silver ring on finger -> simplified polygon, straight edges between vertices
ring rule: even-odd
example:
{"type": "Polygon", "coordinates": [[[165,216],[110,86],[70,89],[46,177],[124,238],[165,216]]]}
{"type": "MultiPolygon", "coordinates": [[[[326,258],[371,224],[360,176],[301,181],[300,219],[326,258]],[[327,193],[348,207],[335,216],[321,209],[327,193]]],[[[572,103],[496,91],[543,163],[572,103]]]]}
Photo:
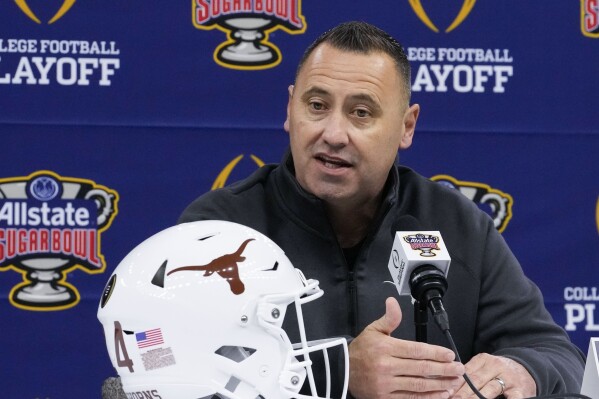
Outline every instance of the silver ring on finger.
{"type": "Polygon", "coordinates": [[[492,379],[496,381],[500,384],[501,388],[501,391],[499,395],[497,396],[503,395],[503,394],[505,390],[505,382],[499,377],[495,377],[492,379]]]}

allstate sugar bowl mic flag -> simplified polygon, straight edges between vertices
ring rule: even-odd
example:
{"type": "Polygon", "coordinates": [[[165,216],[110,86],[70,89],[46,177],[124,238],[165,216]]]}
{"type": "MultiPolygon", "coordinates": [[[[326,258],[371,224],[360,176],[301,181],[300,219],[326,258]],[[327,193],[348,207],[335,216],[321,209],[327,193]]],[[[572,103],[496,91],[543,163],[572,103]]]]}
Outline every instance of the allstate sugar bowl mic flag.
{"type": "Polygon", "coordinates": [[[445,277],[449,271],[451,259],[439,231],[398,231],[396,233],[388,265],[389,270],[400,295],[413,295],[410,282],[415,271],[422,266],[431,266],[439,270],[445,277]]]}
{"type": "MultiPolygon", "coordinates": [[[[4,321],[0,342],[3,398],[81,398],[99,391],[106,378],[115,376],[95,313],[107,279],[132,247],[156,232],[175,224],[184,207],[201,194],[245,177],[262,165],[280,161],[289,143],[283,126],[290,87],[304,49],[323,32],[344,21],[364,20],[380,27],[401,41],[412,66],[411,101],[422,107],[412,148],[401,153],[399,161],[436,182],[456,190],[488,213],[529,276],[542,290],[546,306],[555,320],[585,352],[599,329],[599,180],[599,119],[596,112],[599,89],[599,9],[595,0],[560,1],[373,0],[368,2],[279,0],[146,2],[50,0],[14,0],[0,3],[0,318],[4,321]]],[[[143,336],[126,335],[136,349],[143,336]]],[[[149,326],[135,333],[149,332],[161,326],[149,326]]]]}

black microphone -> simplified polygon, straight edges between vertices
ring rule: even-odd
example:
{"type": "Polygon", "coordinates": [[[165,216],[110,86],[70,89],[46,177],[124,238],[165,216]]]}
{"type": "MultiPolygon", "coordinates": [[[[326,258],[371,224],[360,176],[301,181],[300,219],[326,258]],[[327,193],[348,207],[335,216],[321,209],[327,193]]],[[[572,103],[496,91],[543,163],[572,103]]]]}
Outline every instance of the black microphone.
{"type": "Polygon", "coordinates": [[[449,329],[449,322],[448,317],[443,305],[442,299],[448,287],[447,279],[442,271],[433,265],[427,264],[416,267],[410,276],[409,283],[411,294],[413,298],[427,306],[430,310],[436,323],[443,332],[449,329]]]}
{"type": "Polygon", "coordinates": [[[400,295],[411,295],[414,301],[414,311],[417,341],[426,343],[426,325],[428,321],[427,308],[429,308],[436,322],[442,330],[449,329],[448,319],[442,303],[442,298],[448,288],[446,278],[449,268],[451,259],[439,231],[422,231],[418,220],[411,216],[402,216],[394,226],[403,229],[396,231],[388,267],[400,295]]]}

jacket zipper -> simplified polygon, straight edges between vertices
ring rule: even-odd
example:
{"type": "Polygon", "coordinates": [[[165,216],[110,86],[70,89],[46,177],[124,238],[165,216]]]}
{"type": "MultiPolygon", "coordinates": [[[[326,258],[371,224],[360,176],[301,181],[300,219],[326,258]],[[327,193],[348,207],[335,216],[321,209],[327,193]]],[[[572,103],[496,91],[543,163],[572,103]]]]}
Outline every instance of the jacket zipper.
{"type": "MultiPolygon", "coordinates": [[[[370,231],[366,236],[361,248],[356,258],[356,262],[350,267],[344,254],[343,249],[339,246],[341,252],[347,268],[348,268],[348,284],[349,306],[349,311],[348,320],[351,336],[355,337],[362,331],[358,331],[358,304],[357,293],[358,287],[355,278],[355,269],[357,265],[357,260],[366,245],[370,245],[372,240],[376,235],[381,225],[377,225],[377,227],[374,231],[370,231]]],[[[389,205],[383,213],[381,221],[385,219],[391,208],[389,205]]]]}
{"type": "Polygon", "coordinates": [[[357,319],[358,321],[357,296],[357,286],[355,280],[355,271],[350,269],[348,273],[348,286],[350,307],[349,318],[350,333],[352,337],[356,337],[358,334],[358,326],[357,319]]]}

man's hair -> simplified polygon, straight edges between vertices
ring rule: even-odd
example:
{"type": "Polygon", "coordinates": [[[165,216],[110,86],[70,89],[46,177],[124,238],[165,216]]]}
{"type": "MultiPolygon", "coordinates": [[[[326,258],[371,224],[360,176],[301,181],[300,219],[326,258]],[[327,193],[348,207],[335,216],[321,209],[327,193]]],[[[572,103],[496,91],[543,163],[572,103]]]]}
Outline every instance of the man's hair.
{"type": "Polygon", "coordinates": [[[373,52],[381,52],[390,56],[396,64],[397,69],[400,76],[408,105],[411,92],[411,74],[409,62],[401,44],[390,35],[381,29],[368,23],[359,21],[352,21],[343,23],[321,34],[305,51],[299,63],[296,73],[296,79],[307,59],[320,44],[326,43],[332,47],[339,50],[364,54],[369,54],[373,52]]]}

